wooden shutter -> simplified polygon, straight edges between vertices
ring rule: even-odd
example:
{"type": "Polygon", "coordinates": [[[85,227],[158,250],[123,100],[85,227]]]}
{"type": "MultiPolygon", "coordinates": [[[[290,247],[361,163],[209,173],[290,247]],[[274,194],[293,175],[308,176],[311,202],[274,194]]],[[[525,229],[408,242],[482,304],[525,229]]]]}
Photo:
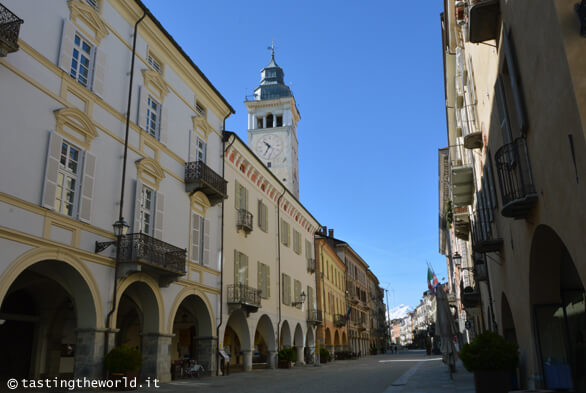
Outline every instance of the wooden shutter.
{"type": "Polygon", "coordinates": [[[503,38],[503,46],[505,53],[506,61],[511,84],[516,111],[516,118],[519,129],[519,135],[525,132],[527,127],[523,97],[521,89],[516,56],[514,52],[514,45],[510,38],[511,33],[510,29],[507,28],[502,36],[503,38]]]}
{"type": "Polygon", "coordinates": [[[93,92],[102,98],[104,98],[104,84],[106,64],[106,52],[102,50],[101,51],[99,47],[95,47],[94,52],[94,60],[93,83],[93,92]]]}
{"type": "Polygon", "coordinates": [[[167,144],[167,135],[169,126],[168,117],[168,111],[166,105],[160,104],[161,108],[160,114],[159,131],[159,141],[164,144],[167,144]]]}
{"type": "Polygon", "coordinates": [[[242,253],[240,253],[240,268],[243,272],[244,278],[244,284],[247,285],[248,285],[248,256],[242,253]]]}
{"type": "Polygon", "coordinates": [[[153,236],[158,239],[162,241],[163,228],[163,224],[164,202],[164,195],[158,191],[154,193],[156,198],[155,203],[156,211],[155,216],[153,236]]]}
{"type": "Polygon", "coordinates": [[[134,220],[134,232],[139,234],[140,230],[140,216],[142,197],[142,189],[143,185],[141,181],[137,179],[136,181],[135,196],[134,220]]]}
{"type": "Polygon", "coordinates": [[[235,194],[234,192],[235,198],[235,207],[236,209],[240,209],[240,187],[241,187],[238,181],[235,181],[235,194]]]}
{"type": "Polygon", "coordinates": [[[58,65],[62,69],[68,74],[70,73],[73,54],[74,39],[76,30],[74,25],[70,21],[66,19],[63,24],[62,36],[59,56],[58,65]]]}
{"type": "Polygon", "coordinates": [[[206,267],[210,265],[209,247],[210,237],[210,229],[209,220],[205,219],[202,218],[201,220],[203,227],[203,263],[206,267]]]}
{"type": "Polygon", "coordinates": [[[57,186],[58,172],[61,150],[63,142],[63,138],[55,132],[51,132],[49,135],[49,140],[47,152],[47,158],[45,170],[45,179],[43,188],[42,203],[43,207],[54,210],[55,206],[56,194],[57,186]]]}
{"type": "Polygon", "coordinates": [[[264,230],[263,221],[263,205],[262,200],[258,200],[258,210],[257,208],[258,214],[258,226],[263,230],[264,230]]]}
{"type": "Polygon", "coordinates": [[[236,250],[234,250],[234,284],[239,284],[239,270],[240,266],[239,262],[240,262],[239,252],[236,250]]]}
{"type": "Polygon", "coordinates": [[[195,213],[192,213],[192,228],[191,251],[192,249],[191,255],[191,259],[196,262],[201,263],[200,258],[200,219],[201,219],[199,215],[195,213]]]}
{"type": "Polygon", "coordinates": [[[301,286],[301,282],[297,280],[294,280],[294,301],[296,302],[300,301],[301,286]]]}
{"type": "Polygon", "coordinates": [[[264,265],[264,270],[265,276],[264,280],[266,293],[266,298],[269,298],[270,296],[270,284],[271,280],[270,271],[270,266],[268,265],[264,265]]]}
{"type": "Polygon", "coordinates": [[[80,220],[89,223],[91,218],[92,205],[95,175],[95,169],[96,157],[91,153],[86,151],[84,155],[83,178],[81,186],[79,217],[80,220]]]}
{"type": "Polygon", "coordinates": [[[189,130],[189,158],[188,162],[193,162],[197,161],[197,137],[194,131],[193,130],[189,130]]]}
{"type": "Polygon", "coordinates": [[[263,270],[262,266],[264,266],[258,260],[257,262],[257,287],[261,292],[261,297],[265,298],[266,296],[264,289],[263,280],[263,270]]]}
{"type": "Polygon", "coordinates": [[[137,118],[137,123],[140,128],[146,130],[147,116],[147,112],[146,114],[148,103],[148,92],[144,86],[139,86],[139,100],[137,118]]]}
{"type": "Polygon", "coordinates": [[[507,107],[505,98],[503,82],[501,76],[499,75],[496,82],[495,89],[495,101],[496,101],[499,114],[501,130],[503,138],[503,143],[508,144],[512,142],[512,138],[507,107]]]}

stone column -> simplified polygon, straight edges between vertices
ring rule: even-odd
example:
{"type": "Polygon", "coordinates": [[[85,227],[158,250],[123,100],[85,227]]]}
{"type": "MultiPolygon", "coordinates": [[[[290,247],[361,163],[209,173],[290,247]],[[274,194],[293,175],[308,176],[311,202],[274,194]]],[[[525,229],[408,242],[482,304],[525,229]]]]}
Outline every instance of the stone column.
{"type": "Polygon", "coordinates": [[[304,353],[304,347],[302,346],[297,346],[296,348],[297,360],[295,365],[297,366],[301,366],[305,364],[304,353]]]}
{"type": "Polygon", "coordinates": [[[214,375],[217,367],[217,337],[193,337],[193,341],[195,345],[195,351],[194,355],[197,362],[203,366],[205,371],[205,375],[214,375]]]}
{"type": "Polygon", "coordinates": [[[103,373],[104,343],[107,329],[81,328],[75,330],[76,336],[76,343],[74,365],[74,378],[83,378],[96,379],[102,377],[103,373]]]}
{"type": "Polygon", "coordinates": [[[270,351],[269,349],[268,353],[268,357],[267,359],[268,367],[271,369],[276,369],[278,360],[277,359],[277,351],[270,351]]]}
{"type": "Polygon", "coordinates": [[[152,379],[156,378],[161,382],[167,382],[171,380],[170,370],[171,362],[170,351],[171,339],[172,335],[157,333],[146,333],[142,335],[142,351],[143,361],[140,378],[145,379],[149,377],[152,379]]]}
{"type": "Polygon", "coordinates": [[[245,349],[241,350],[243,358],[243,371],[247,372],[252,370],[252,351],[249,349],[245,349]]]}

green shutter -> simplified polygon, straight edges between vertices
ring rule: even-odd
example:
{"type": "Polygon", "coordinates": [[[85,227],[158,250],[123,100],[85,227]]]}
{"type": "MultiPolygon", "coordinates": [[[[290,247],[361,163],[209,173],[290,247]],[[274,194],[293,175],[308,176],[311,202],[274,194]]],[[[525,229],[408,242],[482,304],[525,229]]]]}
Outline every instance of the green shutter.
{"type": "Polygon", "coordinates": [[[235,181],[235,194],[234,192],[235,198],[235,208],[238,209],[240,208],[240,185],[238,181],[235,181]]]}
{"type": "Polygon", "coordinates": [[[243,267],[244,265],[244,279],[245,277],[244,284],[247,285],[248,285],[248,256],[244,254],[240,253],[241,258],[240,262],[243,267]]]}
{"type": "Polygon", "coordinates": [[[234,284],[238,284],[239,282],[239,252],[236,250],[234,250],[234,284]]]}
{"type": "Polygon", "coordinates": [[[270,296],[270,281],[271,283],[270,276],[270,267],[269,265],[265,265],[265,283],[267,295],[267,298],[271,297],[270,296]]]}
{"type": "Polygon", "coordinates": [[[257,265],[257,289],[262,291],[261,296],[261,297],[265,297],[265,295],[263,287],[263,278],[262,265],[258,260],[257,265]]]}

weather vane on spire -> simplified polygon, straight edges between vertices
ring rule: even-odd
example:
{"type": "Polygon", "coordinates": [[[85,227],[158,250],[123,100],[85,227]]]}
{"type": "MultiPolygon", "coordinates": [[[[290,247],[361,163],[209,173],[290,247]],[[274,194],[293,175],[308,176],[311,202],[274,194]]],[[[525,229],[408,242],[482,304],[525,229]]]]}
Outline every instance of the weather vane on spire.
{"type": "Polygon", "coordinates": [[[274,55],[275,49],[274,38],[272,41],[272,45],[268,47],[267,48],[267,49],[272,51],[272,55],[271,53],[273,59],[274,59],[274,55]]]}

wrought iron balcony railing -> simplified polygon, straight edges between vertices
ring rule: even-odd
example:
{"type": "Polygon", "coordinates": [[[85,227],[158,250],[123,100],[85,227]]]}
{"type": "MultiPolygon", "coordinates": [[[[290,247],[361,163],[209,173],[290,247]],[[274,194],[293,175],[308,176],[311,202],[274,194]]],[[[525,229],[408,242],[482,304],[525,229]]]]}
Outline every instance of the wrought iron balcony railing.
{"type": "Polygon", "coordinates": [[[185,275],[186,257],[186,250],[179,248],[160,240],[142,233],[134,233],[121,237],[120,243],[120,263],[138,263],[144,265],[148,265],[159,270],[165,270],[174,274],[181,275],[185,275]]]}
{"type": "Polygon", "coordinates": [[[212,206],[227,198],[227,181],[210,168],[202,161],[191,162],[185,164],[185,177],[186,191],[191,192],[202,191],[208,198],[212,206]]]}
{"type": "Polygon", "coordinates": [[[307,271],[310,273],[314,273],[316,269],[316,262],[314,258],[307,258],[307,271]]]}
{"type": "Polygon", "coordinates": [[[248,233],[252,231],[253,229],[253,215],[245,209],[238,209],[237,214],[237,229],[241,229],[245,232],[248,233]]]}
{"type": "Polygon", "coordinates": [[[474,265],[474,272],[475,280],[479,282],[482,281],[488,281],[488,275],[487,264],[483,261],[476,261],[474,265]]]}
{"type": "Polygon", "coordinates": [[[346,323],[346,318],[344,315],[340,314],[335,314],[334,317],[334,325],[337,327],[343,327],[346,323]]]}
{"type": "Polygon", "coordinates": [[[319,325],[321,324],[323,320],[322,315],[322,311],[320,310],[313,309],[309,309],[308,312],[307,322],[310,324],[319,325]]]}
{"type": "Polygon", "coordinates": [[[504,217],[521,218],[525,218],[529,213],[537,201],[537,195],[533,181],[527,146],[525,138],[517,138],[514,142],[503,146],[496,152],[495,158],[503,206],[501,213],[504,217]]]}
{"type": "Polygon", "coordinates": [[[499,0],[471,0],[468,12],[469,34],[469,41],[473,43],[480,43],[497,37],[500,25],[499,22],[500,9],[499,4],[499,0]]]}
{"type": "Polygon", "coordinates": [[[228,285],[227,292],[227,304],[238,304],[256,308],[260,307],[261,299],[259,290],[240,283],[236,284],[228,285]]]}
{"type": "Polygon", "coordinates": [[[480,293],[477,288],[475,288],[468,286],[462,290],[461,295],[461,300],[464,307],[469,308],[474,308],[480,305],[481,300],[480,297],[480,293]]]}
{"type": "Polygon", "coordinates": [[[503,239],[495,236],[488,218],[489,213],[486,207],[481,209],[477,210],[472,231],[472,244],[473,250],[480,253],[493,252],[499,251],[502,247],[503,243],[503,239]]]}
{"type": "Polygon", "coordinates": [[[19,18],[4,6],[0,3],[0,57],[4,57],[9,53],[19,50],[18,41],[20,26],[23,22],[23,20],[19,18]]]}

